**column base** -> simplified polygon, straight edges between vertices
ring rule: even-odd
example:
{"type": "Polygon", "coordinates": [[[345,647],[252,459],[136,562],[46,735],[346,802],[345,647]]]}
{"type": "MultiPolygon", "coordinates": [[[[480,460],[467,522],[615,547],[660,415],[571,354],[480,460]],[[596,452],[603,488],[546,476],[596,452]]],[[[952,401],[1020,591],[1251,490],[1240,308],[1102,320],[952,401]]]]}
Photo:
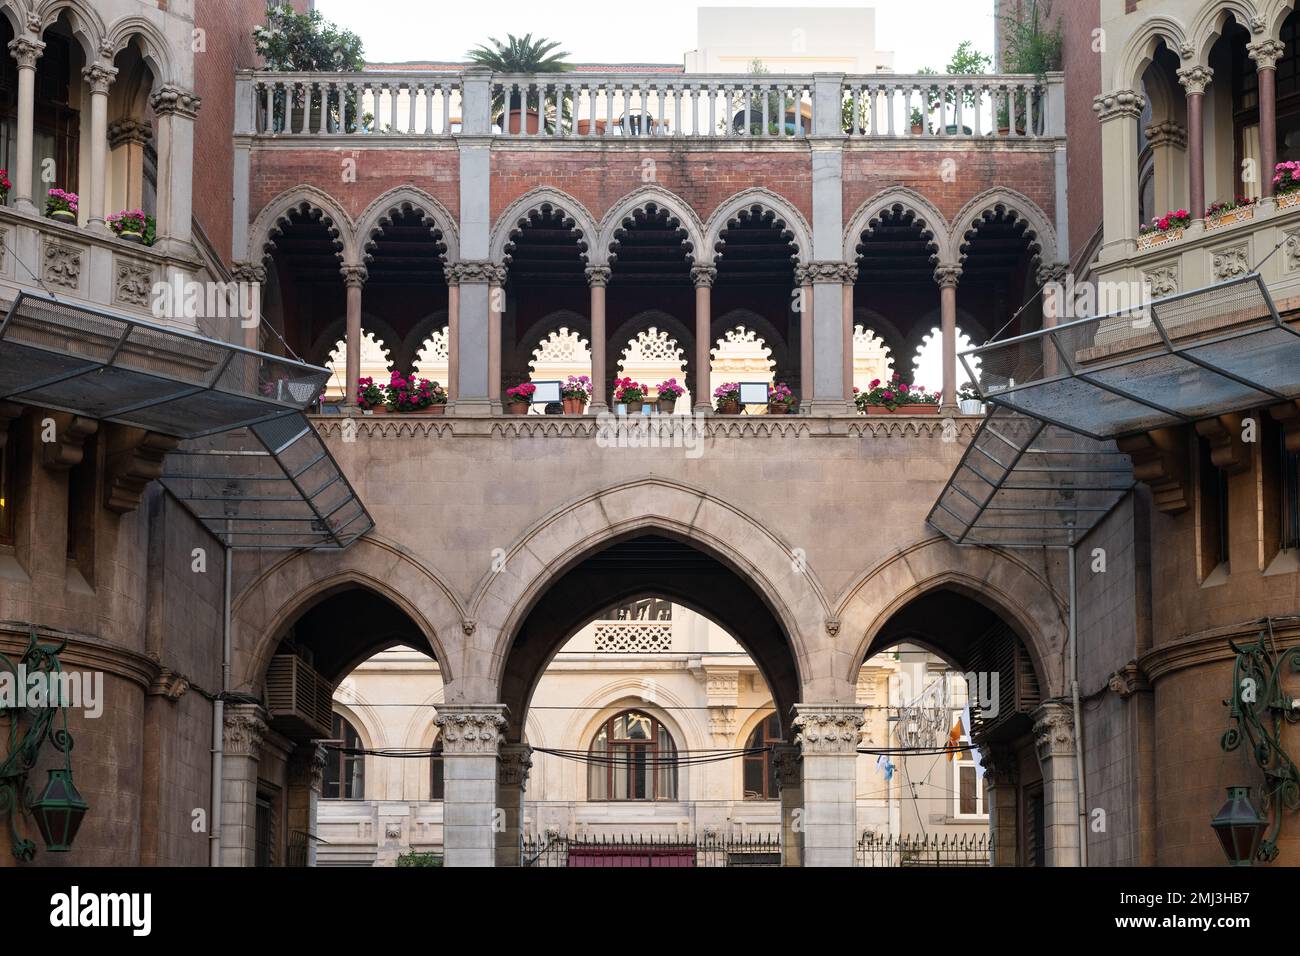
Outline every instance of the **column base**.
{"type": "Polygon", "coordinates": [[[809,416],[844,416],[856,414],[856,408],[853,403],[842,399],[838,400],[830,399],[814,399],[802,407],[809,416]]]}
{"type": "Polygon", "coordinates": [[[34,215],[38,214],[38,208],[32,200],[20,197],[14,200],[13,207],[16,211],[34,215]]]}
{"type": "Polygon", "coordinates": [[[697,403],[693,408],[693,413],[697,415],[710,415],[714,413],[714,409],[712,405],[701,403],[697,403]]]}
{"type": "Polygon", "coordinates": [[[955,417],[960,415],[960,409],[958,405],[954,404],[945,404],[940,406],[939,413],[941,417],[955,417]]]}
{"type": "Polygon", "coordinates": [[[592,415],[604,415],[610,413],[610,406],[605,403],[599,403],[593,402],[588,405],[586,413],[592,415]]]}
{"type": "Polygon", "coordinates": [[[469,417],[489,417],[502,413],[501,405],[489,399],[458,399],[449,404],[448,413],[456,416],[469,417]]]}

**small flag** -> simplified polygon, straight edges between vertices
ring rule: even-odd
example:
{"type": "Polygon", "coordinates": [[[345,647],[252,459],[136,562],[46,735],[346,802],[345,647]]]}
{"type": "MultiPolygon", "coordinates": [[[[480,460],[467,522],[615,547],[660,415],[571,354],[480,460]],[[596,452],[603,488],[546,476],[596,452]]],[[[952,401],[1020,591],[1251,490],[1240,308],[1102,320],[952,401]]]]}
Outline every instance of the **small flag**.
{"type": "Polygon", "coordinates": [[[947,741],[944,748],[947,752],[947,758],[950,763],[956,754],[960,752],[961,742],[964,732],[962,717],[958,716],[955,721],[952,727],[947,741]]]}
{"type": "Polygon", "coordinates": [[[895,768],[893,764],[883,753],[877,756],[876,766],[877,770],[883,772],[886,782],[891,781],[895,768]]]}

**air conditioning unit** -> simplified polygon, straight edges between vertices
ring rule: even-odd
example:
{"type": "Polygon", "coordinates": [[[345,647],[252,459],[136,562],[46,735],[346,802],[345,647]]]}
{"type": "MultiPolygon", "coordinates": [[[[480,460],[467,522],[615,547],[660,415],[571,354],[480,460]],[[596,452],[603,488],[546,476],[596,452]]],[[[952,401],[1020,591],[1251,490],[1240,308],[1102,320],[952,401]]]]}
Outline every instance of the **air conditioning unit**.
{"type": "Polygon", "coordinates": [[[332,699],[334,686],[301,658],[293,654],[280,654],[273,657],[266,677],[266,693],[267,709],[276,729],[290,737],[327,738],[332,734],[333,714],[332,699]]]}

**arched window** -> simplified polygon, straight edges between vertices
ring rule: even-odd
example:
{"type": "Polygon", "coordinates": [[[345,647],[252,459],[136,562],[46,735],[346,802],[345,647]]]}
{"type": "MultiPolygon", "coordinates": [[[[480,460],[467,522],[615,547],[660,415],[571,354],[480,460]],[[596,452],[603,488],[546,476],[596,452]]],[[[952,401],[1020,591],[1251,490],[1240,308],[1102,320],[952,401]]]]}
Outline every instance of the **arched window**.
{"type": "Polygon", "coordinates": [[[364,800],[364,755],[360,753],[351,753],[347,751],[360,751],[364,746],[355,727],[340,714],[334,713],[331,739],[341,742],[335,745],[340,748],[332,753],[326,764],[322,798],[364,800]]]}
{"type": "Polygon", "coordinates": [[[609,719],[600,727],[590,747],[589,799],[594,801],[617,800],[675,800],[677,787],[676,748],[668,730],[655,718],[637,711],[626,711],[609,719]]]}
{"type": "Polygon", "coordinates": [[[751,733],[745,745],[746,751],[756,751],[762,749],[762,753],[746,753],[743,759],[743,795],[745,800],[757,800],[776,799],[780,796],[771,746],[782,742],[778,715],[774,712],[762,721],[751,733]]]}
{"type": "Polygon", "coordinates": [[[442,739],[439,737],[434,743],[430,753],[430,800],[437,801],[445,800],[445,781],[442,739]]]}

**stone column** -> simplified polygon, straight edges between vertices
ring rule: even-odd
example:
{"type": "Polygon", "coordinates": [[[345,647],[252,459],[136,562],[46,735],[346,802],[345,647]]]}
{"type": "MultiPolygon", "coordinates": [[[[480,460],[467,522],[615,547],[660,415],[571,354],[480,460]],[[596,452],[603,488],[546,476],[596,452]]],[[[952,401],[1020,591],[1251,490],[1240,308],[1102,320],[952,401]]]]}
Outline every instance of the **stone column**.
{"type": "Polygon", "coordinates": [[[256,809],[258,766],[261,748],[268,729],[267,716],[259,705],[227,703],[224,714],[222,776],[221,865],[225,867],[238,866],[249,867],[255,865],[256,809]]]}
{"type": "Polygon", "coordinates": [[[456,265],[447,263],[444,267],[444,276],[448,286],[448,380],[446,384],[449,403],[454,403],[459,395],[458,377],[458,354],[460,301],[459,270],[456,265]]]}
{"type": "Polygon", "coordinates": [[[812,389],[804,388],[805,396],[811,394],[811,401],[805,403],[812,414],[834,415],[847,413],[845,370],[851,368],[851,324],[849,331],[850,353],[847,363],[845,359],[845,325],[853,320],[845,316],[843,286],[848,282],[855,267],[838,262],[813,262],[807,268],[806,277],[812,283],[811,359],[812,389]]]}
{"type": "Polygon", "coordinates": [[[952,415],[957,413],[957,289],[962,273],[962,267],[957,264],[942,264],[935,270],[935,280],[940,288],[941,310],[942,386],[941,415],[952,415]]]}
{"type": "Polygon", "coordinates": [[[1276,62],[1284,55],[1285,47],[1281,41],[1269,38],[1248,44],[1247,49],[1249,57],[1255,61],[1257,67],[1260,120],[1260,178],[1261,196],[1270,197],[1274,195],[1273,179],[1277,158],[1276,106],[1276,62]]]}
{"type": "Polygon", "coordinates": [[[495,863],[498,789],[498,751],[502,730],[506,724],[504,704],[450,706],[440,709],[436,719],[443,748],[445,776],[443,841],[445,866],[491,867],[495,863]]]}
{"type": "Polygon", "coordinates": [[[318,804],[323,788],[323,779],[327,756],[326,748],[313,742],[303,742],[296,746],[288,762],[287,820],[286,825],[289,836],[290,859],[286,860],[286,864],[314,867],[316,863],[318,804]],[[305,856],[299,861],[291,858],[298,840],[305,840],[305,856]]]}
{"type": "Polygon", "coordinates": [[[802,768],[799,748],[793,745],[775,745],[772,757],[775,767],[781,803],[781,845],[783,866],[803,866],[803,791],[802,768]]]}
{"type": "Polygon", "coordinates": [[[457,367],[457,395],[454,414],[484,416],[494,413],[493,396],[499,398],[500,386],[500,294],[493,295],[494,289],[498,293],[505,280],[505,268],[487,261],[465,261],[450,267],[459,290],[456,334],[451,344],[457,367]],[[494,343],[498,345],[497,354],[493,356],[492,350],[494,343]]]}
{"type": "Polygon", "coordinates": [[[1203,119],[1205,92],[1213,77],[1213,70],[1203,66],[1193,66],[1179,69],[1177,73],[1179,81],[1186,90],[1187,106],[1188,161],[1189,211],[1193,219],[1202,219],[1206,208],[1205,193],[1205,149],[1203,119]]]}
{"type": "Polygon", "coordinates": [[[489,268],[488,323],[488,396],[493,414],[502,411],[501,397],[502,369],[502,317],[504,310],[504,284],[506,280],[506,268],[495,264],[489,268]]]}
{"type": "MultiPolygon", "coordinates": [[[[1036,272],[1036,279],[1039,286],[1044,289],[1043,300],[1043,329],[1052,328],[1062,323],[1062,321],[1071,321],[1073,304],[1066,300],[1066,290],[1064,285],[1070,270],[1069,262],[1043,263],[1036,272]]],[[[1051,341],[1045,338],[1043,342],[1041,359],[1045,377],[1058,374],[1060,364],[1060,353],[1051,341]]]]}
{"type": "Polygon", "coordinates": [[[262,293],[267,277],[265,267],[252,265],[246,262],[234,263],[232,270],[232,278],[236,281],[252,288],[252,295],[247,298],[241,293],[241,303],[250,301],[254,304],[256,314],[239,316],[243,332],[242,344],[247,348],[261,350],[260,324],[263,317],[261,313],[262,293]]]}
{"type": "Polygon", "coordinates": [[[1016,867],[1019,859],[1018,785],[1018,768],[1014,752],[1009,748],[978,744],[986,785],[986,808],[989,818],[989,835],[993,843],[993,865],[1003,867],[1016,867]]]}
{"type": "Polygon", "coordinates": [[[192,204],[194,126],[201,100],[192,92],[171,86],[163,86],[151,95],[150,101],[158,120],[158,176],[157,189],[158,203],[157,226],[159,251],[175,254],[192,254],[192,204]]]}
{"type": "Polygon", "coordinates": [[[90,94],[90,172],[86,202],[87,222],[93,228],[106,229],[108,183],[107,176],[109,141],[107,131],[108,97],[109,89],[118,71],[110,64],[97,62],[86,67],[83,72],[90,94]]]}
{"type": "Polygon", "coordinates": [[[853,402],[854,372],[854,294],[858,273],[857,264],[845,266],[844,281],[842,287],[842,308],[844,319],[843,363],[844,399],[849,402],[853,402]]]}
{"type": "Polygon", "coordinates": [[[23,212],[34,213],[39,210],[33,200],[34,112],[36,62],[45,48],[45,43],[34,37],[22,36],[11,41],[8,47],[18,66],[17,138],[15,167],[12,182],[15,208],[23,212]]]}
{"type": "Polygon", "coordinates": [[[802,757],[803,807],[802,820],[804,865],[850,867],[854,864],[856,817],[856,765],[861,726],[864,722],[861,708],[855,705],[833,704],[796,704],[796,741],[802,757]]]}
{"type": "Polygon", "coordinates": [[[811,275],[808,267],[800,266],[795,268],[795,282],[799,292],[798,300],[800,321],[800,406],[810,405],[813,399],[814,375],[813,312],[813,295],[811,275]]]}
{"type": "Polygon", "coordinates": [[[1044,703],[1031,714],[1034,724],[1033,730],[1043,778],[1046,860],[1048,866],[1063,867],[1078,866],[1080,861],[1077,776],[1073,711],[1068,701],[1056,700],[1044,703]]]}
{"type": "Polygon", "coordinates": [[[345,376],[345,405],[354,407],[357,403],[357,387],[360,376],[360,367],[362,335],[362,290],[368,275],[366,268],[360,265],[345,265],[340,270],[343,277],[346,291],[345,376]]]}
{"type": "Polygon", "coordinates": [[[1138,167],[1137,125],[1145,105],[1144,95],[1132,90],[1118,90],[1095,98],[1093,107],[1102,124],[1102,151],[1104,172],[1103,209],[1103,226],[1106,239],[1104,248],[1119,247],[1112,257],[1126,254],[1137,234],[1138,185],[1136,171],[1138,167]]]}
{"type": "Polygon", "coordinates": [[[1178,208],[1184,203],[1186,194],[1187,150],[1188,139],[1186,128],[1175,122],[1166,120],[1148,126],[1145,131],[1148,143],[1152,151],[1154,171],[1154,203],[1156,208],[1147,212],[1157,214],[1178,208]]]}
{"type": "Polygon", "coordinates": [[[497,783],[497,805],[500,825],[496,834],[496,851],[495,862],[497,867],[517,867],[521,865],[521,848],[524,831],[525,792],[532,761],[532,748],[525,744],[501,744],[497,783]]]}
{"type": "Polygon", "coordinates": [[[717,273],[715,266],[700,264],[692,267],[691,274],[695,289],[695,334],[696,344],[693,381],[694,409],[697,414],[708,413],[713,409],[711,379],[712,326],[711,305],[711,289],[717,273]]]}
{"type": "Polygon", "coordinates": [[[612,271],[609,266],[587,266],[586,271],[590,294],[590,314],[591,334],[590,338],[592,394],[590,411],[597,414],[608,411],[607,348],[606,319],[606,292],[612,271]]]}

